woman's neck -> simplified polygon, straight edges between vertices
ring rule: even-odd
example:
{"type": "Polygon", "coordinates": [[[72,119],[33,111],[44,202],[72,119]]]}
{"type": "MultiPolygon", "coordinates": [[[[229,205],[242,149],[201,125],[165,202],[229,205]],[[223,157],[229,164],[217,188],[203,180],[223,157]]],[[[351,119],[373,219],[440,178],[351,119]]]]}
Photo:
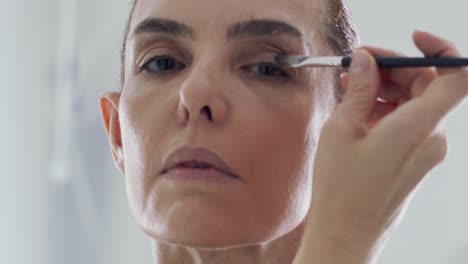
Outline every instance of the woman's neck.
{"type": "Polygon", "coordinates": [[[171,264],[175,263],[192,264],[236,264],[240,263],[247,264],[283,264],[292,262],[299,248],[303,232],[303,223],[285,235],[269,242],[259,245],[254,245],[225,249],[216,249],[216,250],[192,248],[164,243],[165,242],[153,241],[153,253],[156,264],[171,264]]]}

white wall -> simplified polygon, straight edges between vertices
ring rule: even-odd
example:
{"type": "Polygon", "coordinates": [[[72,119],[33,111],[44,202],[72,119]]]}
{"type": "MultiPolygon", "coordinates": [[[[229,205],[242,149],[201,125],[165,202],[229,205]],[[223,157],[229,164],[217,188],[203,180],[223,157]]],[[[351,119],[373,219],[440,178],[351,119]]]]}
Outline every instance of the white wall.
{"type": "MultiPolygon", "coordinates": [[[[102,92],[118,88],[119,82],[119,53],[124,27],[131,0],[39,0],[17,1],[0,0],[0,87],[3,100],[0,105],[1,131],[0,146],[0,263],[12,263],[69,264],[94,263],[98,264],[151,263],[150,242],[134,223],[127,205],[123,178],[113,166],[99,115],[98,98],[102,92]],[[57,104],[57,96],[68,96],[66,104],[57,104]],[[68,10],[74,10],[75,18],[62,15],[68,10]],[[55,163],[50,163],[57,153],[64,158],[55,163]]],[[[409,263],[448,264],[468,263],[468,208],[463,201],[468,201],[468,193],[464,190],[468,185],[467,170],[464,166],[468,145],[467,104],[452,114],[448,122],[449,154],[444,164],[431,173],[415,197],[401,226],[391,238],[382,254],[379,264],[409,263]]],[[[434,31],[454,41],[468,57],[468,37],[464,32],[464,18],[468,5],[467,0],[425,1],[407,1],[349,0],[364,43],[396,49],[412,55],[418,54],[411,42],[411,30],[418,28],[434,31]]]]}
{"type": "Polygon", "coordinates": [[[50,263],[50,245],[44,241],[53,231],[47,220],[50,212],[46,168],[49,148],[48,147],[51,120],[49,116],[51,99],[55,41],[54,35],[56,30],[54,17],[56,1],[52,0],[32,1],[14,1],[0,0],[0,87],[1,91],[0,116],[1,135],[0,140],[0,263],[50,263]]]}

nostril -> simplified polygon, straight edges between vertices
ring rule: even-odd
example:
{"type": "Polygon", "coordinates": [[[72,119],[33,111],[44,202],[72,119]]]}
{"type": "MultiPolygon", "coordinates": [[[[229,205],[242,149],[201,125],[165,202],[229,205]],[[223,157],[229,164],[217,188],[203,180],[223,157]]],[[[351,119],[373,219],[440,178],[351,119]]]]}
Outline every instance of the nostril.
{"type": "Polygon", "coordinates": [[[210,108],[207,106],[206,106],[202,108],[201,111],[202,116],[205,112],[207,116],[210,121],[212,120],[212,114],[210,108]]]}

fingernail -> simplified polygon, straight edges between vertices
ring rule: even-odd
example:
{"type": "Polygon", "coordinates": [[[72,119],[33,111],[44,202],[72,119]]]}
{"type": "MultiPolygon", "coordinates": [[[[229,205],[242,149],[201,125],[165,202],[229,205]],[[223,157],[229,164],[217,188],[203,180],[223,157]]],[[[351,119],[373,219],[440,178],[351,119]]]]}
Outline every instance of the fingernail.
{"type": "Polygon", "coordinates": [[[430,32],[428,31],[423,29],[417,28],[416,27],[415,32],[428,33],[430,32]]]}
{"type": "Polygon", "coordinates": [[[436,34],[426,30],[421,29],[417,29],[416,28],[415,33],[421,33],[437,38],[442,39],[442,37],[438,35],[436,35],[436,34]]]}
{"type": "Polygon", "coordinates": [[[369,55],[363,50],[357,50],[353,55],[350,70],[353,73],[361,73],[366,72],[369,70],[370,66],[370,62],[369,55]]]}

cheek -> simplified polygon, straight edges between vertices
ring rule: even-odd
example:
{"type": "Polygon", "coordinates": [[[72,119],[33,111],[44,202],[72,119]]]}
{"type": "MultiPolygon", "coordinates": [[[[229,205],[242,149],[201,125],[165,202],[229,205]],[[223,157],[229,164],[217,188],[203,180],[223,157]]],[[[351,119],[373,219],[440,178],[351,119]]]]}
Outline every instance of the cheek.
{"type": "Polygon", "coordinates": [[[311,124],[312,110],[312,96],[302,94],[303,98],[293,97],[281,104],[277,104],[273,107],[267,107],[262,110],[258,110],[255,115],[256,123],[251,123],[248,137],[238,142],[244,142],[245,148],[250,150],[249,156],[253,158],[251,173],[252,192],[256,194],[256,198],[259,204],[257,208],[265,208],[265,218],[274,219],[279,222],[287,228],[292,227],[304,218],[310,204],[312,169],[313,150],[315,146],[313,139],[311,124]]]}
{"type": "Polygon", "coordinates": [[[302,182],[301,178],[307,175],[303,175],[304,167],[308,165],[309,154],[314,146],[311,133],[310,124],[310,110],[306,107],[298,107],[291,111],[286,111],[281,114],[277,114],[272,123],[268,133],[265,133],[265,138],[260,148],[268,150],[269,163],[274,166],[266,166],[279,184],[283,184],[292,188],[302,182]]]}
{"type": "Polygon", "coordinates": [[[167,149],[166,145],[168,142],[167,135],[168,128],[164,113],[167,107],[162,103],[155,102],[154,96],[146,96],[144,97],[130,97],[121,103],[121,127],[123,150],[125,161],[125,172],[127,193],[131,208],[138,215],[144,214],[143,210],[148,199],[151,185],[158,171],[159,165],[158,161],[162,159],[162,150],[167,149]]]}
{"type": "Polygon", "coordinates": [[[139,215],[141,212],[141,208],[143,201],[143,193],[144,185],[140,179],[143,178],[143,173],[145,170],[145,163],[144,161],[145,157],[143,148],[144,144],[144,139],[140,133],[139,135],[139,128],[135,124],[135,120],[132,119],[132,115],[126,115],[121,113],[120,119],[124,160],[125,171],[126,189],[130,207],[135,215],[139,215]]]}
{"type": "Polygon", "coordinates": [[[277,99],[274,104],[264,105],[263,109],[258,111],[255,115],[255,123],[250,124],[252,133],[251,138],[255,141],[251,142],[257,147],[251,149],[258,151],[259,157],[263,157],[259,161],[269,162],[276,161],[276,163],[271,163],[265,166],[266,169],[271,168],[272,172],[279,169],[284,173],[298,167],[298,160],[302,159],[310,146],[311,136],[311,129],[313,109],[312,96],[307,94],[296,94],[298,95],[286,97],[282,100],[277,99]]]}

